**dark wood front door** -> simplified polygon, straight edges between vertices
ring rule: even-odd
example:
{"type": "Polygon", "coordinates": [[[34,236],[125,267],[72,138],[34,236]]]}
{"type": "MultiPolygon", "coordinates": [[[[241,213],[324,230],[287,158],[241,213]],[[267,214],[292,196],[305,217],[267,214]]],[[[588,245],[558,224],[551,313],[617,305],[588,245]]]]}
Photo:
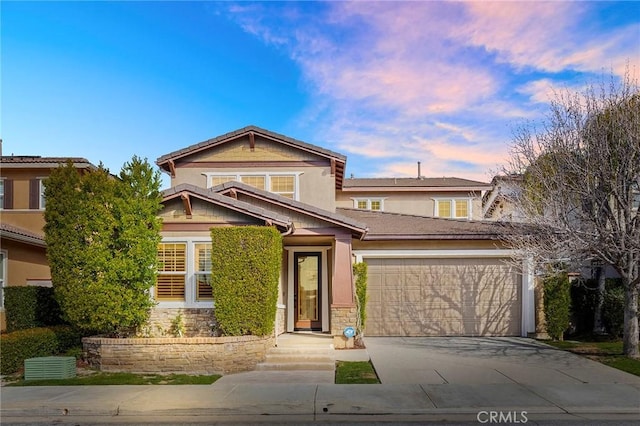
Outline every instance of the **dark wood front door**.
{"type": "Polygon", "coordinates": [[[294,291],[295,313],[295,329],[303,329],[322,330],[321,307],[321,265],[321,253],[317,252],[300,252],[294,254],[294,291]]]}

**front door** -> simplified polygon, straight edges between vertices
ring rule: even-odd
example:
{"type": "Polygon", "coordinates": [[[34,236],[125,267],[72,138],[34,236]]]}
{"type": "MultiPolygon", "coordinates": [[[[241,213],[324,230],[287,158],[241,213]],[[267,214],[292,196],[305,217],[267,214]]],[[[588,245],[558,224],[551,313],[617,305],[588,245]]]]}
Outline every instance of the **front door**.
{"type": "Polygon", "coordinates": [[[321,307],[321,252],[297,252],[294,256],[294,281],[295,329],[318,330],[322,330],[321,307]]]}

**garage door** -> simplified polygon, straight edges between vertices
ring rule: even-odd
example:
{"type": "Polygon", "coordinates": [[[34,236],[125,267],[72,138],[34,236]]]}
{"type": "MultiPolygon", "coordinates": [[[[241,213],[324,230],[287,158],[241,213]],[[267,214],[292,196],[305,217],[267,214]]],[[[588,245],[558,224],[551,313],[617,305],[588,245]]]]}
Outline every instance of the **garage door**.
{"type": "Polygon", "coordinates": [[[365,334],[371,336],[499,336],[520,335],[521,323],[521,277],[517,270],[504,259],[439,259],[427,258],[389,259],[365,258],[368,268],[368,295],[366,329],[365,334]]]}

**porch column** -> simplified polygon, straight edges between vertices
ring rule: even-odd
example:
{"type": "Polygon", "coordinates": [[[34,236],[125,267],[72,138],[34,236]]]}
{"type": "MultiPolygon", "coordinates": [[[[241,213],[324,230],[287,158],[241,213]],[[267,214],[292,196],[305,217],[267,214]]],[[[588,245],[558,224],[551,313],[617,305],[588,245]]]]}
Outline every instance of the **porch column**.
{"type": "Polygon", "coordinates": [[[332,306],[343,307],[353,306],[355,302],[353,290],[352,257],[351,244],[351,235],[336,235],[335,239],[335,243],[332,285],[332,306]]]}
{"type": "Polygon", "coordinates": [[[357,319],[357,311],[353,289],[352,257],[351,244],[351,235],[335,235],[334,265],[332,283],[331,326],[330,325],[334,347],[338,349],[354,346],[354,338],[347,339],[343,334],[344,328],[348,326],[355,326],[357,319]]]}

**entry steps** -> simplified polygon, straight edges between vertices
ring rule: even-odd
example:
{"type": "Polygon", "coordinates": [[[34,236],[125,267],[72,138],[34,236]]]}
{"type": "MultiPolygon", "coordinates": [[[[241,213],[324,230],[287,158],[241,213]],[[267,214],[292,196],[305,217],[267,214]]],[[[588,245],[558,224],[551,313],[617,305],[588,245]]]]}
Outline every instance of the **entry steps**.
{"type": "Polygon", "coordinates": [[[335,359],[333,354],[332,339],[331,335],[325,335],[317,333],[288,333],[278,336],[277,341],[277,346],[268,350],[265,361],[256,365],[256,370],[263,371],[299,371],[303,370],[314,371],[335,371],[335,359]]]}

